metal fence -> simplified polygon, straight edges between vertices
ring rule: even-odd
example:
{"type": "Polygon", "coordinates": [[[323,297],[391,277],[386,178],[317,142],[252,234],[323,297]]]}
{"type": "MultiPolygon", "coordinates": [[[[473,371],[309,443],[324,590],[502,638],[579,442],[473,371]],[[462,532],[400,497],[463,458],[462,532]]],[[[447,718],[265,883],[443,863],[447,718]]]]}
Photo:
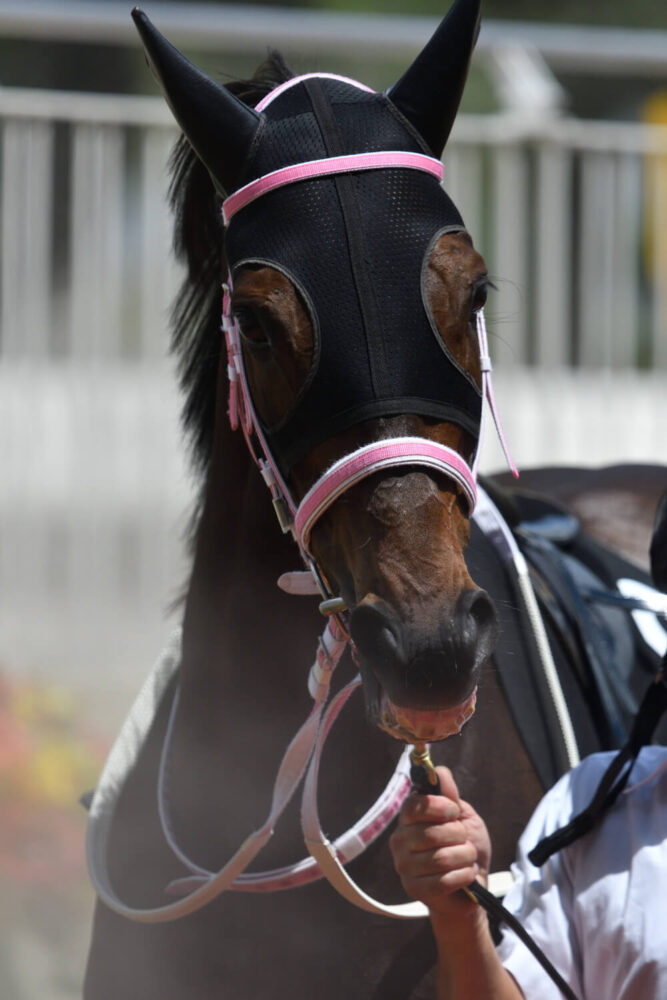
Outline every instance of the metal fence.
{"type": "MultiPolygon", "coordinates": [[[[667,367],[667,128],[558,119],[540,122],[515,114],[460,117],[445,157],[446,187],[457,203],[499,286],[488,312],[512,347],[500,363],[604,368],[667,367]]],[[[1,360],[64,358],[79,362],[106,358],[145,359],[164,356],[167,308],[179,276],[169,256],[170,224],[164,201],[167,155],[176,133],[160,99],[0,90],[2,162],[0,356],[1,360]]]]}
{"type": "Polygon", "coordinates": [[[0,357],[4,360],[29,359],[37,362],[60,357],[79,362],[116,358],[158,358],[165,355],[165,312],[177,277],[169,256],[170,226],[165,203],[166,161],[176,133],[168,112],[159,100],[136,97],[0,90],[0,139],[2,152],[0,357]]]}

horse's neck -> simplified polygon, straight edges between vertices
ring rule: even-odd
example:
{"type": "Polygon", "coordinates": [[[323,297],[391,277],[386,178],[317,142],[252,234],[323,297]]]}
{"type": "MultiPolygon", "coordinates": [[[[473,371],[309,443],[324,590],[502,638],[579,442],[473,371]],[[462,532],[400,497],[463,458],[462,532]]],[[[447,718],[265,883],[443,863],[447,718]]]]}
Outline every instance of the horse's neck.
{"type": "MultiPolygon", "coordinates": [[[[299,554],[292,541],[280,533],[267,490],[246,451],[242,433],[232,433],[220,418],[196,539],[193,566],[185,604],[180,679],[180,701],[172,743],[172,788],[175,813],[181,817],[221,814],[224,800],[217,801],[223,771],[224,785],[229,786],[231,771],[242,769],[246,781],[263,789],[293,735],[312,705],[305,683],[323,621],[314,598],[287,596],[275,586],[281,572],[299,567],[299,554]]],[[[262,817],[253,814],[244,817],[246,831],[262,817]]]]}
{"type": "Polygon", "coordinates": [[[313,653],[320,621],[315,599],[286,596],[275,586],[279,574],[299,567],[299,555],[291,539],[281,534],[267,491],[249,456],[241,433],[229,430],[226,420],[218,422],[219,431],[214,448],[196,540],[193,567],[185,605],[181,678],[184,691],[196,692],[205,680],[205,698],[210,699],[214,693],[233,692],[238,687],[256,692],[260,686],[266,691],[290,685],[291,677],[279,676],[267,662],[264,670],[262,659],[281,660],[285,643],[289,640],[293,657],[298,655],[298,634],[307,622],[311,640],[301,672],[301,679],[313,653]]]}

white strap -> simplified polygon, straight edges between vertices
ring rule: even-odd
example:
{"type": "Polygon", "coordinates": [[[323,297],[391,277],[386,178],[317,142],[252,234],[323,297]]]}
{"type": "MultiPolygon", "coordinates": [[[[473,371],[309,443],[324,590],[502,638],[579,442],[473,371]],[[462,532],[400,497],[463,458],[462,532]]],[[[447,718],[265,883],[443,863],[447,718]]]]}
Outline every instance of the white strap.
{"type": "MultiPolygon", "coordinates": [[[[90,808],[87,841],[88,864],[92,881],[101,899],[114,911],[134,921],[149,923],[166,922],[194,912],[225,890],[260,892],[291,888],[322,877],[315,859],[310,856],[295,864],[270,871],[242,874],[269,839],[276,823],[300,782],[318,736],[320,749],[340,708],[360,680],[348,686],[348,693],[334,713],[327,713],[327,725],[322,727],[322,715],[327,693],[327,678],[319,676],[316,705],[285,751],[275,782],[270,813],[263,825],[248,837],[227,864],[217,872],[207,871],[188,858],[176,842],[167,806],[169,775],[169,750],[180,693],[175,693],[164,742],[158,782],[158,805],[165,838],[175,855],[191,872],[191,876],[173,881],[167,888],[168,895],[187,897],[158,907],[140,909],[127,905],[113,889],[107,862],[111,823],[128,774],[136,764],[168,686],[175,676],[181,659],[181,634],[178,630],[172,637],[141,690],[113,747],[101,776],[90,808]]],[[[347,863],[358,856],[386,827],[398,811],[409,791],[408,756],[406,749],[393,776],[377,801],[352,828],[338,838],[334,847],[347,863]]],[[[344,642],[336,635],[334,623],[330,621],[322,638],[318,655],[323,656],[323,648],[332,671],[344,648],[344,642]]]]}
{"type": "Polygon", "coordinates": [[[320,761],[323,745],[331,725],[359,682],[357,677],[338,693],[329,706],[322,719],[320,731],[307,773],[302,802],[302,826],[306,846],[327,879],[342,896],[358,907],[370,912],[402,919],[428,916],[428,910],[422,903],[416,902],[394,905],[387,905],[376,901],[366,894],[350,877],[341,864],[335,846],[330,843],[322,832],[319,819],[317,800],[317,787],[320,761]]]}
{"type": "Polygon", "coordinates": [[[533,633],[544,675],[558,720],[564,743],[569,767],[573,768],[579,763],[580,757],[574,729],[551,650],[548,637],[532,585],[527,564],[508,525],[486,491],[479,488],[478,503],[473,518],[478,526],[489,539],[505,563],[512,565],[524,605],[533,633]]]}
{"type": "MultiPolygon", "coordinates": [[[[319,641],[316,657],[309,676],[309,689],[315,703],[310,715],[291,741],[283,757],[274,784],[271,808],[263,826],[253,835],[252,845],[259,845],[253,854],[248,854],[244,868],[263,847],[302,779],[319,730],[320,719],[329,691],[330,681],[347,643],[335,621],[329,620],[319,641]]],[[[220,893],[230,887],[234,881],[243,882],[242,869],[238,869],[230,880],[225,882],[222,878],[223,868],[216,874],[196,864],[182,850],[177,843],[168,808],[169,765],[171,744],[179,697],[178,689],[173,702],[162,751],[158,779],[158,807],[163,833],[173,853],[197,879],[174,880],[166,889],[171,895],[179,895],[183,890],[196,892],[212,879],[216,879],[220,893]]],[[[267,878],[275,873],[267,872],[267,878]]]]}
{"type": "MultiPolygon", "coordinates": [[[[332,844],[325,836],[320,825],[317,800],[318,776],[322,750],[328,734],[338,715],[355,689],[361,683],[358,676],[338,693],[328,707],[322,718],[316,745],[309,765],[303,792],[301,821],[306,846],[324,875],[337,892],[354,905],[366,911],[398,919],[412,919],[428,916],[429,910],[421,903],[416,901],[392,905],[375,900],[353,881],[341,863],[352,859],[346,855],[341,837],[332,844]]],[[[383,816],[382,830],[396,814],[411,789],[409,774],[410,747],[405,747],[392,781],[385,791],[387,805],[391,812],[391,817],[383,816]],[[394,799],[394,790],[391,785],[401,782],[402,786],[394,799]]],[[[504,896],[513,883],[513,875],[506,870],[488,875],[488,891],[499,897],[504,896]]],[[[375,808],[381,807],[383,799],[379,799],[375,808]]]]}
{"type": "MultiPolygon", "coordinates": [[[[387,827],[397,814],[410,791],[409,766],[409,750],[405,748],[394,773],[382,794],[354,826],[336,838],[332,846],[337,855],[346,864],[358,857],[387,827]]],[[[294,888],[322,878],[323,874],[314,857],[310,856],[299,862],[269,871],[245,873],[239,876],[229,888],[235,891],[254,892],[269,892],[294,888]]],[[[200,869],[202,874],[174,881],[166,889],[171,894],[179,895],[193,891],[212,874],[200,869]]],[[[322,737],[322,745],[330,732],[335,718],[351,693],[360,685],[359,677],[349,685],[345,698],[337,705],[333,716],[329,716],[326,731],[322,737]]]]}
{"type": "MultiPolygon", "coordinates": [[[[114,911],[135,921],[149,923],[165,922],[184,916],[199,909],[229,887],[270,839],[276,819],[282,812],[300,779],[318,731],[323,703],[316,705],[288,748],[281,763],[275,783],[271,810],[263,825],[248,836],[227,864],[209,877],[185,898],[166,905],[144,909],[128,906],[113,889],[107,863],[109,835],[114,813],[128,773],[134,765],[144,744],[162,697],[180,662],[180,632],[172,640],[141,690],[123,726],[104,768],[90,808],[87,838],[88,864],[92,882],[100,898],[114,911]]],[[[191,869],[201,871],[182,855],[170,833],[171,847],[191,869]]]]}
{"type": "MultiPolygon", "coordinates": [[[[492,365],[488,345],[488,338],[485,321],[484,310],[480,309],[477,314],[477,329],[480,359],[480,368],[482,375],[482,394],[487,403],[493,419],[498,437],[509,468],[515,478],[519,478],[519,474],[508,447],[495,397],[492,378],[492,365]]],[[[473,466],[473,473],[477,474],[482,445],[484,425],[484,405],[477,450],[473,466]]]]}
{"type": "MultiPolygon", "coordinates": [[[[267,841],[272,833],[276,823],[291,799],[303,776],[316,738],[324,701],[319,701],[290,743],[283,757],[275,780],[270,811],[264,823],[251,837],[253,843],[259,844],[258,850],[248,858],[245,867],[267,841]]],[[[167,806],[169,781],[168,768],[171,731],[178,701],[178,692],[172,707],[169,731],[164,742],[158,782],[158,807],[164,835],[171,849],[178,859],[195,875],[202,876],[206,881],[215,878],[220,879],[223,869],[216,874],[196,864],[178,847],[167,806]]],[[[233,878],[224,887],[231,885],[233,878]]]]}
{"type": "Polygon", "coordinates": [[[278,578],[277,583],[278,587],[284,592],[292,595],[303,596],[321,596],[320,589],[310,570],[303,571],[293,571],[284,573],[278,578]]]}

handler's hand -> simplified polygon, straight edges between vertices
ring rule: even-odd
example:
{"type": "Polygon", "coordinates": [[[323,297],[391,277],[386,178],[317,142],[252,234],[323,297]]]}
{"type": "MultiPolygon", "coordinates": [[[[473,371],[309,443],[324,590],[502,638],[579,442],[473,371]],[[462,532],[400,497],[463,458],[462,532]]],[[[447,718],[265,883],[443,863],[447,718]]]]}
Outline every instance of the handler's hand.
{"type": "Polygon", "coordinates": [[[487,829],[483,821],[468,803],[460,799],[452,774],[447,768],[437,767],[442,795],[427,795],[411,794],[402,808],[398,826],[390,840],[394,864],[408,895],[423,902],[435,914],[455,918],[474,905],[464,897],[454,895],[458,889],[466,887],[476,878],[485,886],[490,864],[491,846],[487,829]]]}

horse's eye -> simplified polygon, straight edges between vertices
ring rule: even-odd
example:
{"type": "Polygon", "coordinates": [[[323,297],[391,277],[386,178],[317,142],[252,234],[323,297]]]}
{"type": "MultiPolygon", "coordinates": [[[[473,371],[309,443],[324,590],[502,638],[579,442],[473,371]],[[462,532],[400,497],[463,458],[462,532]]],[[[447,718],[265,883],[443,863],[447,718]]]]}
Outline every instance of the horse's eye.
{"type": "Polygon", "coordinates": [[[272,347],[271,341],[257,312],[250,308],[242,307],[234,310],[234,317],[237,322],[242,340],[252,351],[266,351],[272,347]]]}

